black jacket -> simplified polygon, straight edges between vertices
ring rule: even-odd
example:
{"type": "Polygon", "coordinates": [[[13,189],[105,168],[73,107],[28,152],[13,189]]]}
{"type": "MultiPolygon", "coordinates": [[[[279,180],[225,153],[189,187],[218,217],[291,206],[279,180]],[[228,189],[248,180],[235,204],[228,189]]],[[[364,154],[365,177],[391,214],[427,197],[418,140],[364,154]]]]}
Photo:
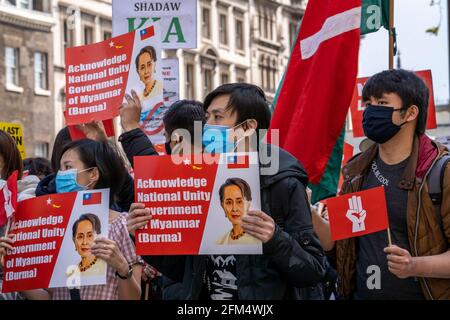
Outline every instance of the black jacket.
{"type": "MultiPolygon", "coordinates": [[[[310,209],[305,190],[308,181],[306,173],[298,161],[286,151],[280,149],[280,167],[277,174],[269,176],[261,176],[261,196],[262,210],[271,216],[283,226],[277,225],[273,238],[267,243],[263,245],[263,255],[236,255],[236,268],[238,285],[238,295],[240,300],[268,299],[284,299],[293,297],[293,287],[309,287],[323,281],[328,265],[320,243],[313,231],[310,209]]],[[[199,299],[202,293],[203,283],[203,276],[206,270],[207,256],[144,256],[143,259],[168,277],[175,281],[183,283],[180,296],[184,299],[199,299]]],[[[120,140],[129,159],[137,155],[143,155],[138,152],[145,149],[143,144],[151,145],[150,141],[142,138],[145,134],[136,132],[129,135],[127,140],[120,140]],[[132,144],[140,147],[135,150],[125,143],[131,142],[133,135],[135,140],[132,144]]],[[[152,153],[153,148],[148,148],[144,154],[152,153]]]]}
{"type": "Polygon", "coordinates": [[[118,140],[121,142],[123,148],[131,165],[134,167],[133,157],[135,156],[154,155],[158,155],[149,139],[142,130],[137,128],[125,133],[121,134],[118,140]]]}

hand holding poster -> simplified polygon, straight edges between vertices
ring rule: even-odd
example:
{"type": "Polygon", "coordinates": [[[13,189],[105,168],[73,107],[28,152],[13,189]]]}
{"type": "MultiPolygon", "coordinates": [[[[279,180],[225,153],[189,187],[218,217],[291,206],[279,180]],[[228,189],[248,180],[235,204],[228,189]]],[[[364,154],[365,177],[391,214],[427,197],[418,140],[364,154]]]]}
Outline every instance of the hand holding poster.
{"type": "Polygon", "coordinates": [[[334,241],[372,233],[386,229],[389,227],[384,187],[375,188],[359,192],[347,194],[332,198],[327,199],[328,210],[331,233],[331,237],[334,241]]]}
{"type": "Polygon", "coordinates": [[[23,201],[19,203],[10,231],[14,241],[13,250],[8,250],[7,254],[4,259],[3,292],[21,291],[33,289],[60,287],[75,287],[106,283],[106,263],[102,260],[96,258],[90,252],[90,247],[96,236],[107,236],[108,232],[109,198],[109,189],[96,190],[47,195],[23,201]]]}
{"type": "Polygon", "coordinates": [[[242,218],[251,210],[260,210],[259,166],[257,152],[248,154],[218,154],[212,164],[194,164],[190,158],[186,157],[181,164],[174,163],[171,156],[156,156],[135,157],[135,202],[144,203],[153,218],[144,229],[136,231],[136,242],[137,254],[142,255],[221,254],[262,254],[262,242],[243,232],[241,225],[242,218]]]}

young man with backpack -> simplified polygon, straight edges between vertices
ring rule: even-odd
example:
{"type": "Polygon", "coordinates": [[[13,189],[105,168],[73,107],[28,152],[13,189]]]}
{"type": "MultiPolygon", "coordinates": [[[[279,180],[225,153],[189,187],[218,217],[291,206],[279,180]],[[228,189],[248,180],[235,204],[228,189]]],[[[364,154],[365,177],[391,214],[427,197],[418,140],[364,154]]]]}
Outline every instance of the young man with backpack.
{"type": "MultiPolygon", "coordinates": [[[[412,300],[435,299],[450,299],[450,170],[448,170],[448,150],[440,144],[433,141],[424,134],[426,128],[429,93],[423,81],[412,72],[401,70],[389,70],[374,75],[366,83],[363,90],[363,99],[366,105],[363,117],[363,128],[366,136],[376,143],[370,148],[352,158],[343,169],[344,181],[341,194],[360,191],[384,185],[387,205],[392,245],[388,246],[388,236],[386,230],[364,236],[338,241],[334,243],[338,275],[338,291],[342,299],[405,299],[412,300]]],[[[329,232],[329,228],[318,227],[317,222],[327,224],[326,220],[315,220],[315,230],[329,232]]]]}
{"type": "MultiPolygon", "coordinates": [[[[287,299],[314,298],[314,288],[306,293],[298,288],[313,287],[323,280],[328,265],[320,243],[313,231],[309,204],[305,190],[308,179],[304,170],[298,161],[286,151],[271,146],[265,150],[270,150],[271,154],[279,153],[279,168],[275,174],[260,176],[262,211],[250,211],[244,219],[242,226],[246,232],[263,241],[263,255],[146,256],[142,258],[173,280],[182,283],[181,299],[223,299],[236,300],[287,299]]],[[[226,137],[231,130],[237,141],[244,144],[246,151],[258,151],[251,148],[245,138],[257,134],[257,129],[268,129],[270,121],[270,112],[263,90],[253,85],[240,83],[222,85],[213,91],[205,98],[204,105],[207,117],[205,130],[212,129],[227,132],[226,137]]],[[[128,231],[133,235],[135,230],[151,218],[143,204],[133,204],[128,219],[128,231]]],[[[230,141],[224,141],[228,147],[230,141]]],[[[203,139],[204,145],[208,143],[203,139]]]]}

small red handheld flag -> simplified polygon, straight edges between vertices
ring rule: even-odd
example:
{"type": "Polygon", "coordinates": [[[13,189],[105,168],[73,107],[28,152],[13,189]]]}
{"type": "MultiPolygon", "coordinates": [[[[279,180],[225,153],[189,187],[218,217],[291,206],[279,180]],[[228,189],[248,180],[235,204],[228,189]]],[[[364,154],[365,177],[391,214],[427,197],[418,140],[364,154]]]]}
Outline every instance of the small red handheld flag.
{"type": "Polygon", "coordinates": [[[372,233],[380,231],[389,228],[387,209],[385,195],[384,186],[376,188],[327,199],[327,202],[332,240],[339,240],[372,233]]]}
{"type": "Polygon", "coordinates": [[[18,171],[16,170],[11,174],[7,180],[0,185],[0,226],[3,226],[9,217],[13,215],[17,208],[17,185],[18,171]]]}

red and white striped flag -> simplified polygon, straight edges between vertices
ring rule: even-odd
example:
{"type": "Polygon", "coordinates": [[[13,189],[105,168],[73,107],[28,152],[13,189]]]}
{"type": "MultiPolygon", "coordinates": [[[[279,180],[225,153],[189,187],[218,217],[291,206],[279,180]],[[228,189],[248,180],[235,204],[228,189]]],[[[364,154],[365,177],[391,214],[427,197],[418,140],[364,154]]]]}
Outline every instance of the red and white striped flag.
{"type": "Polygon", "coordinates": [[[0,226],[3,226],[8,219],[13,215],[17,208],[17,185],[18,171],[16,170],[11,174],[9,178],[5,181],[4,180],[0,182],[0,226]]]}
{"type": "Polygon", "coordinates": [[[301,161],[307,172],[311,182],[315,184],[319,183],[324,173],[334,146],[342,130],[350,103],[357,75],[358,57],[360,38],[361,8],[361,0],[309,0],[305,13],[278,98],[271,124],[271,129],[279,129],[280,146],[288,151],[301,161]]]}

